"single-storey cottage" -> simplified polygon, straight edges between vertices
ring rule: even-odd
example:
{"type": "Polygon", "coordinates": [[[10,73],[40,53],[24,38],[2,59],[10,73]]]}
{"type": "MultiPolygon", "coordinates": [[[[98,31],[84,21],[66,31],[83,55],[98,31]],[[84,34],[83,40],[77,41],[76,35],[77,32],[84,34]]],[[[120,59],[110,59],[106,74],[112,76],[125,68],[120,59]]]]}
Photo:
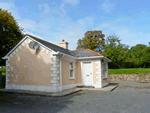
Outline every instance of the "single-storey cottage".
{"type": "Polygon", "coordinates": [[[68,43],[63,40],[58,45],[48,42],[44,40],[28,34],[26,34],[22,40],[2,59],[6,59],[6,89],[10,89],[29,90],[36,91],[57,92],[61,92],[64,90],[76,87],[77,86],[92,86],[96,88],[101,88],[109,84],[108,79],[108,62],[111,61],[102,55],[95,52],[89,49],[79,50],[68,50],[68,43]]]}

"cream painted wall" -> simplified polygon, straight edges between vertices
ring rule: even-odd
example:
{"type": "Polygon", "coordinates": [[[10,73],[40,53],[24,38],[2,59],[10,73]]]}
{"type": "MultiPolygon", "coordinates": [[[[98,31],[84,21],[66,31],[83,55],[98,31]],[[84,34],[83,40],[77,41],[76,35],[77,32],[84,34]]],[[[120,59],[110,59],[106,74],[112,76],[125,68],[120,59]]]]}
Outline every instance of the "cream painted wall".
{"type": "Polygon", "coordinates": [[[75,79],[70,79],[69,76],[69,61],[67,60],[62,59],[61,63],[62,65],[62,84],[63,86],[68,85],[77,84],[81,84],[82,83],[81,68],[80,62],[75,62],[75,66],[74,64],[75,68],[75,71],[74,69],[75,73],[75,79]]]}
{"type": "Polygon", "coordinates": [[[11,58],[11,56],[9,57],[10,61],[7,63],[10,65],[9,68],[10,71],[8,72],[9,76],[8,78],[9,80],[8,84],[19,85],[28,85],[45,86],[53,86],[53,84],[51,82],[52,79],[50,75],[54,72],[50,69],[54,66],[53,65],[51,65],[51,63],[53,59],[51,58],[50,57],[50,51],[47,55],[47,53],[46,49],[43,53],[43,47],[41,50],[37,55],[35,52],[35,50],[30,49],[28,45],[29,45],[29,41],[28,39],[26,44],[25,42],[23,47],[22,45],[20,50],[19,48],[17,53],[15,50],[15,56],[13,53],[11,58]]]}

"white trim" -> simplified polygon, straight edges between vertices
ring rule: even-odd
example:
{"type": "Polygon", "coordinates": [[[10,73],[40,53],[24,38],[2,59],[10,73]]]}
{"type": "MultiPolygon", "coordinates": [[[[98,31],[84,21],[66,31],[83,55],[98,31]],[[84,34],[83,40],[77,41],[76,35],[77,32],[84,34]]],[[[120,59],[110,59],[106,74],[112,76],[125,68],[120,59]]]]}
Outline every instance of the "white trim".
{"type": "Polygon", "coordinates": [[[44,53],[45,49],[43,46],[43,51],[44,53]]]}
{"type": "Polygon", "coordinates": [[[34,91],[38,91],[51,92],[59,92],[55,90],[57,89],[55,87],[47,86],[42,86],[28,85],[13,85],[7,84],[6,87],[6,89],[12,89],[25,90],[34,91]]]}
{"type": "Polygon", "coordinates": [[[28,39],[27,39],[29,43],[32,41],[29,37],[28,39]]]}
{"type": "Polygon", "coordinates": [[[17,47],[16,52],[18,52],[18,48],[17,47]]]}
{"type": "Polygon", "coordinates": [[[101,72],[100,71],[96,71],[96,74],[100,74],[101,72]]]}
{"type": "Polygon", "coordinates": [[[21,45],[24,46],[24,42],[23,41],[21,45]]]}
{"type": "Polygon", "coordinates": [[[55,67],[51,68],[51,70],[58,70],[58,68],[53,68],[55,67]]]}
{"type": "MultiPolygon", "coordinates": [[[[46,48],[47,50],[52,51],[55,53],[58,53],[49,48],[45,46],[39,42],[35,40],[31,37],[27,35],[28,36],[26,36],[13,48],[10,52],[6,54],[4,58],[8,58],[6,57],[10,55],[10,53],[12,53],[16,48],[20,47],[18,48],[21,49],[21,44],[23,46],[25,44],[23,44],[26,39],[29,39],[29,43],[31,39],[32,40],[38,43],[42,46],[46,48]]],[[[42,40],[42,39],[41,38],[41,40],[42,40]]]]}
{"type": "Polygon", "coordinates": [[[102,82],[102,79],[98,79],[99,82],[102,82]]]}
{"type": "Polygon", "coordinates": [[[105,56],[95,56],[91,57],[80,57],[76,59],[85,59],[98,58],[103,58],[105,56]]]}
{"type": "Polygon", "coordinates": [[[96,84],[101,84],[103,82],[96,82],[96,84]]]}
{"type": "Polygon", "coordinates": [[[93,76],[93,61],[91,61],[91,65],[92,73],[92,87],[93,85],[93,79],[94,81],[93,76]]]}
{"type": "Polygon", "coordinates": [[[97,79],[101,79],[101,76],[97,77],[95,78],[97,79]]]}
{"type": "Polygon", "coordinates": [[[55,65],[59,63],[55,62],[51,62],[51,64],[55,64],[55,65]]]}
{"type": "Polygon", "coordinates": [[[59,82],[55,80],[51,80],[52,85],[53,83],[57,83],[59,82]]]}
{"type": "Polygon", "coordinates": [[[6,74],[6,77],[9,77],[9,74],[6,74]]]}
{"type": "Polygon", "coordinates": [[[17,46],[21,44],[27,37],[28,36],[25,36],[13,49],[7,54],[4,56],[6,57],[13,51],[17,48],[17,46]]]}
{"type": "Polygon", "coordinates": [[[72,58],[77,59],[77,57],[74,57],[70,55],[68,55],[64,53],[58,51],[57,54],[61,53],[62,54],[66,56],[68,56],[72,58]]]}
{"type": "Polygon", "coordinates": [[[15,55],[15,51],[13,51],[13,55],[15,55]]]}
{"type": "Polygon", "coordinates": [[[70,62],[70,61],[75,62],[76,62],[76,59],[70,58],[65,56],[61,58],[64,60],[66,60],[70,62]]]}
{"type": "Polygon", "coordinates": [[[47,56],[49,52],[49,51],[48,49],[47,52],[47,56]]]}
{"type": "Polygon", "coordinates": [[[102,85],[100,84],[94,84],[92,85],[96,88],[102,88],[102,85]]]}
{"type": "Polygon", "coordinates": [[[54,74],[59,74],[59,71],[53,71],[54,74]]]}
{"type": "Polygon", "coordinates": [[[73,88],[79,85],[83,85],[81,84],[70,84],[72,85],[68,85],[62,86],[62,90],[65,90],[73,88]]]}
{"type": "Polygon", "coordinates": [[[83,73],[83,62],[79,62],[81,63],[81,72],[82,80],[82,84],[84,84],[84,80],[83,73]]]}
{"type": "Polygon", "coordinates": [[[53,80],[60,80],[60,78],[58,77],[53,77],[53,80]]]}
{"type": "Polygon", "coordinates": [[[10,66],[7,61],[6,66],[10,66]]]}
{"type": "Polygon", "coordinates": [[[53,64],[53,67],[59,67],[59,65],[53,64]]]}
{"type": "Polygon", "coordinates": [[[7,72],[11,70],[7,69],[6,69],[7,72]]]}
{"type": "Polygon", "coordinates": [[[51,74],[51,77],[57,77],[59,75],[57,74],[51,74]]]}
{"type": "Polygon", "coordinates": [[[27,43],[27,39],[23,42],[27,43]]]}
{"type": "Polygon", "coordinates": [[[73,61],[69,61],[69,79],[75,79],[75,62],[73,61]],[[70,77],[70,62],[73,62],[73,77],[70,77]]]}
{"type": "Polygon", "coordinates": [[[20,44],[19,49],[21,49],[21,45],[20,44]]]}
{"type": "Polygon", "coordinates": [[[61,58],[63,57],[60,57],[60,89],[62,92],[62,63],[61,58]]]}
{"type": "Polygon", "coordinates": [[[100,69],[100,66],[96,66],[96,69],[100,69]]]}
{"type": "MultiPolygon", "coordinates": [[[[38,43],[44,47],[51,52],[53,51],[54,53],[58,53],[49,48],[37,41],[32,38],[32,37],[29,36],[27,37],[38,43]]],[[[45,41],[45,40],[38,38],[36,38],[44,41],[45,41]]]]}

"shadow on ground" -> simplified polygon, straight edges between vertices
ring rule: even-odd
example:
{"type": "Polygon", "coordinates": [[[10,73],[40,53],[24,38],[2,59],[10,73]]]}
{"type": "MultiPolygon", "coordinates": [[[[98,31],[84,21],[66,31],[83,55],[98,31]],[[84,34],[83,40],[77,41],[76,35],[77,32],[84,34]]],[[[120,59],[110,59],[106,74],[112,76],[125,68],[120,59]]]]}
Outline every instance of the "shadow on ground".
{"type": "Polygon", "coordinates": [[[84,94],[84,92],[80,93],[77,93],[62,97],[51,97],[35,96],[30,96],[23,94],[18,94],[4,93],[0,92],[0,112],[10,113],[11,112],[19,112],[23,113],[28,112],[28,113],[33,112],[44,112],[53,113],[57,113],[64,110],[69,108],[69,105],[72,105],[73,101],[71,99],[75,96],[80,96],[84,94]]]}

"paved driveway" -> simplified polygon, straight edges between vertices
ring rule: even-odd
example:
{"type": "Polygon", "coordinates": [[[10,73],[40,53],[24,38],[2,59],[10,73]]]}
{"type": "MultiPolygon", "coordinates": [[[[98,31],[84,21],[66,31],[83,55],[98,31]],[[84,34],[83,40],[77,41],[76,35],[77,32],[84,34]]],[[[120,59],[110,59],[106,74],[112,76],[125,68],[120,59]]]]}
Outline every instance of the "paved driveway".
{"type": "Polygon", "coordinates": [[[48,97],[30,96],[24,95],[4,94],[0,94],[0,112],[3,113],[150,113],[150,90],[149,88],[143,89],[145,88],[139,88],[123,87],[119,87],[112,92],[82,92],[74,94],[69,96],[56,98],[48,97]]]}

